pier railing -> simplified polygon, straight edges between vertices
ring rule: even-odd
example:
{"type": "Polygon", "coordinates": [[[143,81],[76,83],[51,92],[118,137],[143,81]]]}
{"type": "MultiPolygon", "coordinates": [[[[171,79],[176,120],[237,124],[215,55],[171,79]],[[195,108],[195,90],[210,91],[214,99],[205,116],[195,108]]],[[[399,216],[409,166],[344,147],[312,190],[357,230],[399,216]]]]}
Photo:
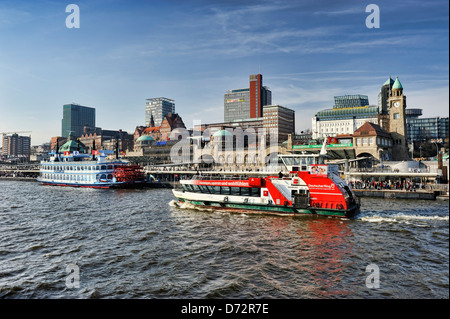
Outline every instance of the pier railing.
{"type": "Polygon", "coordinates": [[[395,173],[400,173],[404,174],[409,173],[422,173],[441,174],[443,170],[436,168],[432,167],[418,168],[399,169],[395,169],[388,167],[386,168],[350,168],[349,171],[351,173],[384,173],[388,174],[395,173]]]}
{"type": "Polygon", "coordinates": [[[438,191],[442,194],[448,194],[449,192],[449,184],[427,184],[425,187],[426,190],[433,191],[438,191]]]}

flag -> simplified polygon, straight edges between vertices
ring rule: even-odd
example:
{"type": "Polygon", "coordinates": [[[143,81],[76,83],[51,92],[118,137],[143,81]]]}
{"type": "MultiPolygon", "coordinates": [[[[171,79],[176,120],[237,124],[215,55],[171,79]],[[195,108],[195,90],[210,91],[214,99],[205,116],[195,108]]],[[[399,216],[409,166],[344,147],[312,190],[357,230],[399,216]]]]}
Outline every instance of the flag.
{"type": "Polygon", "coordinates": [[[99,151],[97,150],[93,150],[92,154],[93,152],[93,155],[99,155],[99,151]]]}

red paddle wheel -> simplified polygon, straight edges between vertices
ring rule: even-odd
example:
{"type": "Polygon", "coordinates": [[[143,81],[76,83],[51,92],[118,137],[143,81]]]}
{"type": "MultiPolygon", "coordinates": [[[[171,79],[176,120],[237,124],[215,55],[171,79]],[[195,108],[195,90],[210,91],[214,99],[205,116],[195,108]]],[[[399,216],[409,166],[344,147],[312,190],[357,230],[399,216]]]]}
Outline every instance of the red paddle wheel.
{"type": "Polygon", "coordinates": [[[116,178],[117,183],[118,182],[126,182],[124,183],[140,182],[145,181],[145,175],[143,170],[141,166],[137,165],[122,165],[124,166],[119,166],[115,168],[114,175],[116,178]]]}

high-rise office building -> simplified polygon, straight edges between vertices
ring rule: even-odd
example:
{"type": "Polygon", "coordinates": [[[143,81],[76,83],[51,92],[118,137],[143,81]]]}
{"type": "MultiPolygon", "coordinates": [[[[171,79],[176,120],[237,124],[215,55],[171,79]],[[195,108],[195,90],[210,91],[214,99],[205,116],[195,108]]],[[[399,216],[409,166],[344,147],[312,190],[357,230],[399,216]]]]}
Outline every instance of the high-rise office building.
{"type": "Polygon", "coordinates": [[[164,97],[159,97],[157,98],[153,98],[147,99],[145,110],[145,126],[151,127],[160,126],[165,117],[169,115],[169,113],[175,113],[175,101],[164,97]]]}
{"type": "Polygon", "coordinates": [[[282,143],[288,139],[288,134],[295,134],[295,111],[291,109],[282,106],[276,105],[269,105],[263,107],[263,126],[267,131],[270,135],[272,130],[276,131],[278,135],[278,142],[282,143]]]}
{"type": "Polygon", "coordinates": [[[382,86],[378,95],[378,110],[379,114],[388,114],[388,112],[389,104],[388,106],[389,97],[392,87],[395,82],[390,76],[385,83],[382,86]]]}
{"type": "Polygon", "coordinates": [[[2,154],[5,156],[15,156],[13,157],[21,156],[30,157],[31,142],[31,138],[28,136],[20,136],[17,134],[13,134],[9,136],[5,135],[3,137],[3,141],[2,154]]]}
{"type": "Polygon", "coordinates": [[[88,107],[75,104],[67,104],[63,106],[63,112],[62,127],[61,136],[67,138],[71,132],[74,138],[81,137],[85,126],[92,128],[95,128],[95,108],[88,107]]]}
{"type": "Polygon", "coordinates": [[[335,96],[334,98],[335,104],[333,108],[334,109],[344,109],[348,108],[361,107],[368,106],[369,104],[368,96],[364,95],[345,95],[343,96],[335,96]]]}
{"type": "Polygon", "coordinates": [[[449,118],[434,117],[430,118],[419,118],[422,114],[422,109],[406,109],[406,117],[407,133],[408,143],[419,142],[428,142],[431,140],[439,140],[443,141],[449,137],[449,118]]]}
{"type": "Polygon", "coordinates": [[[263,116],[263,106],[272,104],[272,100],[271,91],[266,87],[262,85],[262,77],[261,73],[256,75],[250,75],[249,88],[246,88],[230,90],[224,95],[224,122],[232,122],[238,120],[244,120],[252,118],[258,118],[263,116]]]}

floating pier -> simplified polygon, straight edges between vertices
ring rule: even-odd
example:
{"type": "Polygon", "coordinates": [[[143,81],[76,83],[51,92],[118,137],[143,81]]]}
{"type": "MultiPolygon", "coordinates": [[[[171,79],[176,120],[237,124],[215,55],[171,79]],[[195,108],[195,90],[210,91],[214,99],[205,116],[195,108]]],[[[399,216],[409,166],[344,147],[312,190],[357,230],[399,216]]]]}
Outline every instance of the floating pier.
{"type": "Polygon", "coordinates": [[[420,190],[416,191],[394,190],[383,190],[353,189],[357,197],[372,197],[392,199],[414,199],[431,200],[435,200],[440,195],[440,191],[426,191],[420,190]]]}

